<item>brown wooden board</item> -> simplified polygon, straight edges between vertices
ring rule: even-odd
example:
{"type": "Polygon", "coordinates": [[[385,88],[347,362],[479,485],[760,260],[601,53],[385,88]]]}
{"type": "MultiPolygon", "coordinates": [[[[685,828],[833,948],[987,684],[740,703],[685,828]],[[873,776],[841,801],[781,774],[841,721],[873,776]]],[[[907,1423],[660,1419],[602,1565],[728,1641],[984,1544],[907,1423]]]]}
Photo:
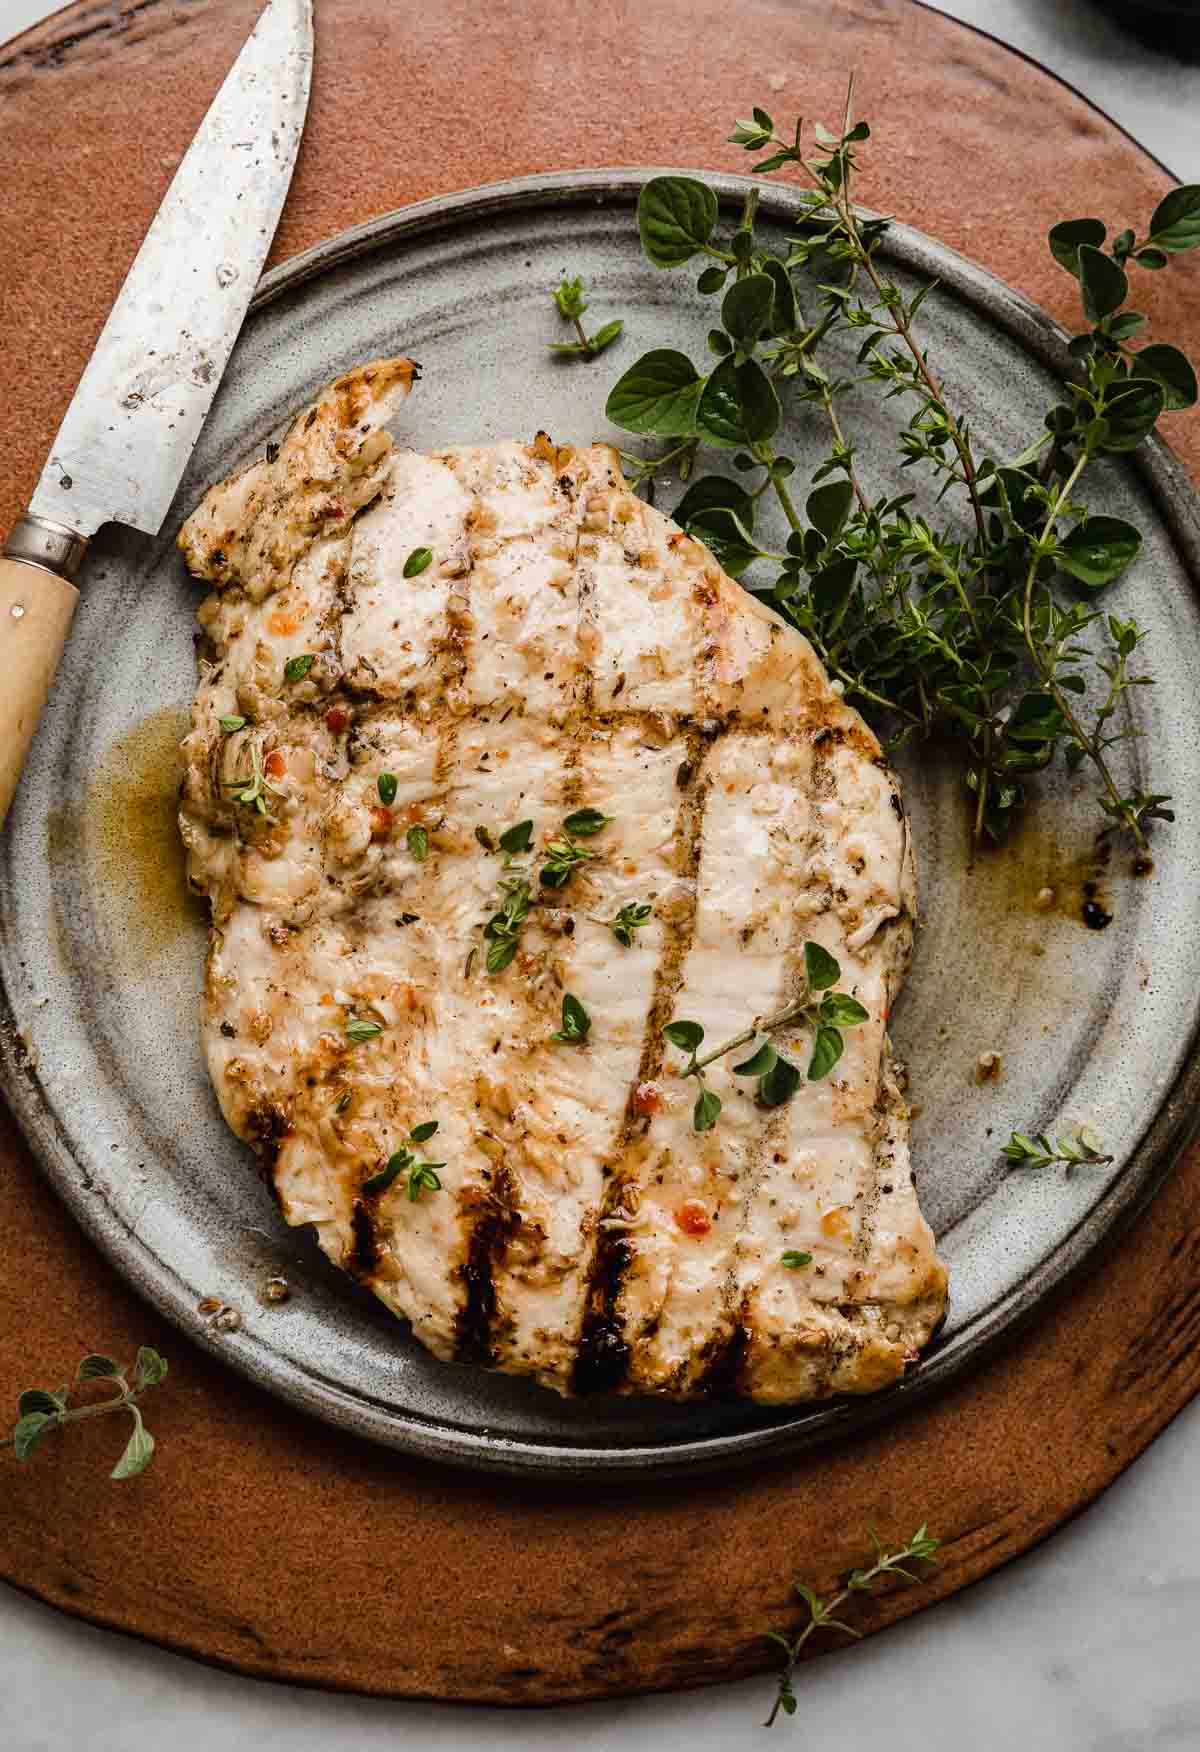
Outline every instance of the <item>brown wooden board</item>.
{"type": "MultiPolygon", "coordinates": [[[[125,1355],[145,1341],[167,1353],[173,1371],[151,1406],[159,1450],[149,1471],[123,1486],[106,1478],[123,1436],[105,1423],[68,1430],[23,1467],[1,1455],[0,1575],[64,1609],[252,1673],[380,1693],[532,1703],[700,1683],[751,1671],[772,1660],[761,1633],[790,1624],[793,1574],[823,1588],[864,1555],[867,1527],[902,1538],[923,1518],[946,1540],[943,1571],[925,1587],[858,1604],[856,1623],[870,1631],[935,1601],[1024,1550],[1097,1495],[1200,1388],[1200,1153],[1191,1153],[1134,1229],[999,1360],[928,1408],[843,1447],[730,1479],[579,1491],[439,1472],[298,1417],[198,1352],[133,1296],[63,1213],[7,1120],[0,1114],[0,1384],[54,1384],[91,1347],[125,1355]]],[[[1163,171],[1069,90],[994,43],[902,0],[738,0],[736,31],[718,0],[659,0],[653,7],[453,1],[419,9],[382,0],[319,0],[312,110],[274,260],[387,208],[454,188],[539,169],[655,161],[743,169],[743,156],[719,146],[727,120],[759,101],[780,115],[836,116],[846,68],[857,68],[862,111],[877,125],[861,198],[956,246],[1069,320],[1072,285],[1044,252],[1044,230],[1058,218],[1093,212],[1138,225],[1170,183],[1163,171]]],[[[257,0],[144,0],[138,5],[78,4],[0,51],[0,403],[6,467],[0,480],[0,529],[23,508],[72,387],[170,175],[257,11],[257,0]]],[[[1200,341],[1195,269],[1140,280],[1136,302],[1194,353],[1200,341]]],[[[1200,464],[1200,422],[1173,415],[1165,428],[1195,471],[1200,464]]]]}

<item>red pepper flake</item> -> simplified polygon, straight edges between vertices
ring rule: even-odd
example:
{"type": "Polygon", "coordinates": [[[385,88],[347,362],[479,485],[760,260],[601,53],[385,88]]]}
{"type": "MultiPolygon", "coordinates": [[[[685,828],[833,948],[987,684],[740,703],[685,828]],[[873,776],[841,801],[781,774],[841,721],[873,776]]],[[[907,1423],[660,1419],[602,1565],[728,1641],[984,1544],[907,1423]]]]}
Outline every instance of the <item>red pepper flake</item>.
{"type": "Polygon", "coordinates": [[[638,1083],[634,1093],[634,1107],[637,1112],[645,1116],[651,1116],[661,1110],[662,1098],[658,1085],[651,1081],[638,1083]]]}
{"type": "Polygon", "coordinates": [[[285,754],[279,749],[274,749],[266,757],[263,764],[263,770],[270,778],[280,778],[287,772],[287,762],[285,754]]]}
{"type": "Polygon", "coordinates": [[[370,812],[372,838],[385,838],[391,833],[393,818],[392,810],[384,806],[377,805],[371,807],[370,812]]]}
{"type": "Polygon", "coordinates": [[[701,1200],[691,1199],[684,1202],[675,1212],[676,1225],[685,1233],[697,1238],[710,1232],[712,1225],[708,1211],[701,1200]]]}
{"type": "Polygon", "coordinates": [[[341,734],[347,727],[349,723],[349,714],[340,707],[334,707],[327,712],[325,720],[328,729],[335,734],[341,734]]]}

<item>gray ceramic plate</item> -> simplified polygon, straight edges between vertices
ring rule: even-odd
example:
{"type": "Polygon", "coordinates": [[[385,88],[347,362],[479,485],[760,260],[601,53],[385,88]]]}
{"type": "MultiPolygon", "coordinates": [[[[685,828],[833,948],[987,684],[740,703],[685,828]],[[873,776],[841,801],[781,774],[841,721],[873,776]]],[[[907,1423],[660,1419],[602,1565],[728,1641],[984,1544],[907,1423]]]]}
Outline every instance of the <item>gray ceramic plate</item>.
{"type": "MultiPolygon", "coordinates": [[[[193,684],[192,618],[197,596],[171,546],[175,527],[207,483],[250,456],[330,375],[370,356],[406,350],[422,362],[425,379],[403,409],[397,437],[418,447],[534,433],[583,442],[606,435],[605,389],[641,349],[674,344],[702,357],[709,318],[689,272],[657,273],[641,257],[632,210],[645,172],[599,172],[507,184],[406,209],[297,258],[265,279],[160,542],[110,532],[95,545],[73,638],[2,848],[4,1086],[59,1193],[132,1283],[193,1337],[275,1393],[352,1431],[456,1465],[578,1475],[712,1466],[798,1447],[860,1428],[967,1371],[1104,1241],[1163,1175],[1196,1106],[1200,935],[1189,927],[1200,868],[1199,786],[1200,520],[1187,478],[1162,446],[1096,473],[1094,503],[1145,528],[1144,555],[1108,600],[1148,623],[1158,687],[1140,697],[1148,734],[1129,772],[1179,800],[1180,820],[1158,836],[1156,873],[1138,880],[1118,861],[1103,873],[1100,895],[1115,917],[1103,934],[1085,929],[1079,917],[1096,819],[1088,788],[1046,786],[1017,847],[966,870],[964,810],[950,778],[919,753],[904,764],[922,864],[923,931],[894,1032],[911,1068],[918,1186],[952,1272],[950,1316],[940,1340],[904,1385],[872,1400],[772,1415],[743,1407],[561,1401],[534,1386],[434,1363],[378,1305],[324,1263],[307,1233],[285,1230],[246,1150],[223,1128],[197,1046],[204,925],[184,895],[173,823],[174,754],[193,684]],[[1087,1122],[1116,1155],[1112,1170],[1009,1174],[997,1148],[1010,1131],[1087,1122]],[[598,363],[556,363],[546,345],[562,334],[548,294],[564,270],[586,274],[596,319],[625,314],[628,335],[598,363]],[[240,1311],[240,1330],[220,1331],[197,1308],[208,1297],[240,1311]],[[1002,1056],[1001,1080],[979,1088],[972,1074],[981,1051],[1002,1056]],[[268,1306],[259,1293],[273,1272],[290,1280],[290,1300],[268,1306]],[[1035,911],[1032,896],[1049,883],[1060,896],[1054,912],[1035,911]]],[[[1066,353],[1051,321],[986,274],[914,232],[896,226],[886,249],[897,278],[941,277],[923,319],[949,392],[998,454],[1016,454],[1038,427],[1066,353]]],[[[894,441],[901,406],[866,397],[847,412],[873,490],[900,490],[894,441]]],[[[803,472],[821,453],[816,416],[803,409],[786,436],[803,472]]],[[[761,211],[783,234],[788,205],[768,190],[761,211]]],[[[725,178],[722,193],[731,207],[746,185],[725,178]]]]}

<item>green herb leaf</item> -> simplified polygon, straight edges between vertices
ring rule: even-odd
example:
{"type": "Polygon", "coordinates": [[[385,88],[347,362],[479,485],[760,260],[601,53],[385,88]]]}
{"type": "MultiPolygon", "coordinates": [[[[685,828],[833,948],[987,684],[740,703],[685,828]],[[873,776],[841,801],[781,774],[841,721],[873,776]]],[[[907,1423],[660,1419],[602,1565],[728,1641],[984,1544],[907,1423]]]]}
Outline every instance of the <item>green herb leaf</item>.
{"type": "Polygon", "coordinates": [[[790,1269],[799,1269],[811,1263],[813,1255],[807,1251],[788,1250],[781,1255],[781,1263],[790,1269]]]}
{"type": "Polygon", "coordinates": [[[847,521],[854,502],[853,484],[847,479],[831,481],[817,488],[810,494],[806,503],[806,513],[810,522],[829,543],[836,540],[847,521]]]}
{"type": "Polygon", "coordinates": [[[18,1416],[25,1417],[36,1412],[56,1416],[63,1408],[53,1394],[40,1389],[30,1389],[20,1394],[18,1401],[18,1416]]]}
{"type": "Polygon", "coordinates": [[[1135,378],[1108,396],[1104,404],[1104,413],[1107,429],[1098,447],[1108,452],[1122,453],[1136,448],[1153,428],[1165,405],[1165,393],[1160,383],[1135,378]]]}
{"type": "Polygon", "coordinates": [[[750,359],[739,365],[731,355],[719,364],[707,381],[700,399],[696,419],[709,441],[719,447],[732,448],[764,442],[774,434],[780,424],[781,408],[775,388],[757,361],[750,359]]]}
{"type": "Polygon", "coordinates": [[[757,1100],[761,1106],[772,1109],[783,1105],[793,1097],[802,1082],[800,1071],[792,1062],[778,1054],[775,1063],[760,1080],[757,1092],[757,1100]]]}
{"type": "Polygon", "coordinates": [[[823,991],[835,985],[841,975],[840,963],[818,943],[810,940],[805,942],[804,953],[806,980],[810,991],[823,991]]]}
{"type": "Polygon", "coordinates": [[[634,933],[646,923],[652,915],[652,906],[647,903],[628,903],[622,906],[615,918],[611,923],[611,928],[618,941],[627,947],[632,947],[634,939],[634,933]]]}
{"type": "Polygon", "coordinates": [[[113,1359],[98,1353],[90,1353],[82,1359],[76,1374],[76,1381],[119,1377],[121,1373],[120,1367],[113,1359]]]}
{"type": "Polygon", "coordinates": [[[822,1021],[840,1027],[861,1025],[869,1020],[869,1012],[860,1002],[845,992],[828,992],[822,999],[819,1012],[822,1021]]]}
{"type": "Polygon", "coordinates": [[[1165,344],[1153,344],[1143,348],[1135,355],[1134,368],[1138,378],[1151,380],[1161,384],[1165,394],[1166,409],[1179,410],[1193,406],[1197,400],[1197,378],[1191,363],[1179,349],[1165,344]]]}
{"type": "Polygon", "coordinates": [[[142,1345],[138,1349],[135,1366],[135,1389],[140,1392],[144,1388],[159,1384],[168,1374],[168,1363],[154,1348],[142,1345]]]}
{"type": "Polygon", "coordinates": [[[701,1024],[688,1020],[675,1020],[665,1026],[663,1030],[664,1037],[673,1045],[684,1051],[694,1054],[704,1038],[705,1032],[701,1024]]]}
{"type": "Polygon", "coordinates": [[[563,826],[568,833],[582,837],[591,837],[598,833],[615,818],[603,814],[597,810],[585,807],[566,817],[563,826]]]}
{"type": "Polygon", "coordinates": [[[381,801],[384,805],[389,806],[394,803],[397,794],[398,784],[397,776],[390,772],[383,772],[378,775],[377,782],[377,790],[381,801]]]}
{"type": "Polygon", "coordinates": [[[552,295],[560,314],[567,320],[579,319],[586,311],[588,306],[583,297],[583,283],[581,275],[569,280],[565,275],[559,286],[552,295]]]}
{"type": "Polygon", "coordinates": [[[604,324],[593,334],[589,337],[588,350],[592,356],[596,356],[616,341],[623,331],[624,325],[623,319],[612,319],[604,324]]]}
{"type": "Polygon", "coordinates": [[[420,1143],[426,1141],[436,1133],[439,1127],[439,1121],[435,1120],[424,1122],[413,1128],[409,1135],[411,1141],[420,1143]]]}
{"type": "Polygon", "coordinates": [[[1038,743],[1055,737],[1064,732],[1067,726],[1063,711],[1053,695],[1043,691],[1033,691],[1022,696],[1013,710],[1003,732],[1007,741],[1021,744],[1038,743]]]}
{"type": "Polygon", "coordinates": [[[689,521],[688,532],[707,547],[729,577],[739,578],[760,555],[760,551],[739,515],[732,508],[717,506],[711,509],[695,513],[689,521]]]}
{"type": "Polygon", "coordinates": [[[783,262],[773,258],[766,258],[763,263],[763,272],[773,280],[774,298],[769,333],[776,336],[789,334],[797,328],[797,308],[795,294],[790,275],[783,262]]]}
{"type": "Polygon", "coordinates": [[[402,570],[404,578],[408,579],[418,576],[428,569],[432,562],[433,556],[432,550],[426,546],[414,549],[410,552],[405,561],[402,570]]]}
{"type": "Polygon", "coordinates": [[[808,1081],[818,1081],[827,1076],[841,1058],[844,1046],[843,1037],[837,1028],[822,1022],[815,1031],[812,1054],[807,1073],[808,1081]]]}
{"type": "Polygon", "coordinates": [[[531,819],[524,819],[503,832],[499,838],[499,846],[510,855],[516,855],[529,851],[532,845],[533,823],[531,819]]]}
{"type": "Polygon", "coordinates": [[[1141,265],[1149,269],[1160,270],[1168,265],[1168,256],[1164,251],[1154,248],[1144,248],[1136,252],[1134,259],[1141,265]]]}
{"type": "Polygon", "coordinates": [[[155,1445],[154,1438],[144,1426],[139,1410],[130,1406],[134,1421],[134,1429],[121,1456],[110,1475],[114,1480],[121,1480],[137,1475],[145,1469],[153,1456],[155,1445]]]}
{"type": "Polygon", "coordinates": [[[227,734],[235,733],[245,727],[248,719],[239,714],[228,714],[220,717],[218,721],[220,729],[227,734]]]}
{"type": "Polygon", "coordinates": [[[410,856],[418,863],[424,862],[428,858],[429,848],[428,831],[420,825],[414,825],[406,831],[406,843],[410,856]]]}
{"type": "Polygon", "coordinates": [[[722,1104],[718,1096],[706,1088],[702,1088],[695,1103],[693,1111],[693,1123],[695,1132],[703,1132],[713,1128],[722,1109],[722,1104]]]}
{"type": "Polygon", "coordinates": [[[551,1039],[557,1042],[579,1044],[586,1042],[591,1026],[591,1019],[581,1002],[570,993],[564,995],[562,1003],[562,1018],[561,1027],[551,1035],[551,1039]]]}
{"type": "Polygon", "coordinates": [[[712,266],[702,271],[697,280],[697,289],[703,294],[711,294],[722,290],[727,277],[727,270],[718,266],[712,266]]]}
{"type": "Polygon", "coordinates": [[[378,1037],[382,1032],[382,1027],[379,1023],[353,1015],[344,1023],[344,1033],[353,1044],[360,1044],[378,1037]]]}
{"type": "Polygon", "coordinates": [[[408,1195],[410,1202],[418,1202],[424,1190],[437,1191],[442,1190],[442,1184],[437,1170],[446,1165],[442,1163],[413,1163],[409,1171],[408,1195]]]}
{"type": "Polygon", "coordinates": [[[1085,218],[1057,223],[1049,232],[1049,247],[1054,258],[1069,272],[1078,277],[1079,273],[1079,251],[1082,244],[1098,250],[1105,240],[1107,234],[1105,225],[1098,219],[1085,218]]]}
{"type": "Polygon", "coordinates": [[[625,372],[609,394],[606,405],[606,416],[614,423],[632,432],[663,437],[686,436],[693,431],[705,382],[685,355],[670,349],[658,349],[644,355],[625,372]]]}
{"type": "Polygon", "coordinates": [[[1174,253],[1181,253],[1200,247],[1200,185],[1184,185],[1169,192],[1157,206],[1151,218],[1149,239],[1159,250],[1174,253]]]}
{"type": "Polygon", "coordinates": [[[739,1076],[761,1076],[772,1070],[777,1062],[778,1055],[770,1041],[764,1040],[751,1057],[731,1067],[732,1073],[739,1076]]]}
{"type": "Polygon", "coordinates": [[[1141,531],[1121,519],[1105,516],[1088,517],[1065,536],[1056,554],[1059,565],[1078,581],[1090,589],[1099,589],[1118,578],[1136,559],[1142,544],[1141,531]]]}
{"type": "Polygon", "coordinates": [[[491,975],[501,972],[510,965],[517,951],[518,943],[516,936],[502,938],[497,938],[489,943],[485,960],[486,970],[491,975]]]}
{"type": "Polygon", "coordinates": [[[46,1413],[35,1411],[21,1417],[14,1428],[12,1438],[15,1453],[17,1460],[23,1462],[29,1458],[38,1442],[48,1429],[58,1419],[46,1413]]]}
{"type": "Polygon", "coordinates": [[[1096,248],[1085,243],[1079,247],[1078,255],[1080,284],[1084,311],[1090,321],[1098,322],[1119,308],[1128,295],[1128,283],[1124,271],[1113,259],[1096,248]]]}
{"type": "Polygon", "coordinates": [[[774,307],[775,285],[773,277],[764,273],[753,273],[735,281],[725,294],[722,304],[722,322],[729,335],[749,352],[771,325],[774,307]]]}
{"type": "Polygon", "coordinates": [[[413,1162],[412,1154],[406,1149],[402,1149],[389,1156],[385,1167],[362,1183],[362,1191],[367,1194],[376,1195],[387,1190],[401,1174],[407,1171],[413,1162]]]}
{"type": "Polygon", "coordinates": [[[309,673],[316,659],[314,653],[303,653],[289,659],[284,666],[284,678],[286,682],[293,683],[303,679],[309,673]]]}
{"type": "Polygon", "coordinates": [[[638,203],[638,226],[645,255],[654,265],[663,269],[681,265],[690,260],[706,246],[715,227],[718,215],[717,197],[705,184],[689,177],[663,176],[651,179],[642,189],[638,203]]]}
{"type": "Polygon", "coordinates": [[[751,495],[736,481],[715,475],[706,475],[692,483],[674,510],[674,521],[682,528],[687,529],[692,519],[717,508],[730,510],[738,517],[746,530],[753,529],[755,506],[751,495]]]}

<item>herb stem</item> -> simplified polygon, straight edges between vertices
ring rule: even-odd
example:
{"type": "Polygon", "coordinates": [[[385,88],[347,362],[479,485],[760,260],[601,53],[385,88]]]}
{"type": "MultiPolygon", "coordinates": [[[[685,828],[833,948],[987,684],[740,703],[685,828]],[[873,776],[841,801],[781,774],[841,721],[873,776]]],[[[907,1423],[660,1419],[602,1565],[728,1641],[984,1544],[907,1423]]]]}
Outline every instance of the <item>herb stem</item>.
{"type": "Polygon", "coordinates": [[[1038,674],[1074,736],[1096,768],[1116,809],[1116,819],[1128,827],[1143,850],[1147,842],[1139,820],[1126,803],[1114,781],[1098,740],[1087,732],[1055,678],[1053,667],[1047,663],[1044,652],[1033,631],[1033,602],[1039,562],[1053,545],[1057,520],[1090,459],[1090,453],[1084,449],[1058,490],[1033,549],[1024,585],[1023,628],[1025,643],[1038,674]]]}
{"type": "Polygon", "coordinates": [[[811,994],[806,988],[804,994],[793,1000],[772,1016],[754,1019],[751,1025],[701,1057],[692,1059],[685,1074],[696,1075],[711,1063],[753,1040],[759,1034],[768,1033],[794,1019],[801,1014],[811,1000],[811,994]]]}

